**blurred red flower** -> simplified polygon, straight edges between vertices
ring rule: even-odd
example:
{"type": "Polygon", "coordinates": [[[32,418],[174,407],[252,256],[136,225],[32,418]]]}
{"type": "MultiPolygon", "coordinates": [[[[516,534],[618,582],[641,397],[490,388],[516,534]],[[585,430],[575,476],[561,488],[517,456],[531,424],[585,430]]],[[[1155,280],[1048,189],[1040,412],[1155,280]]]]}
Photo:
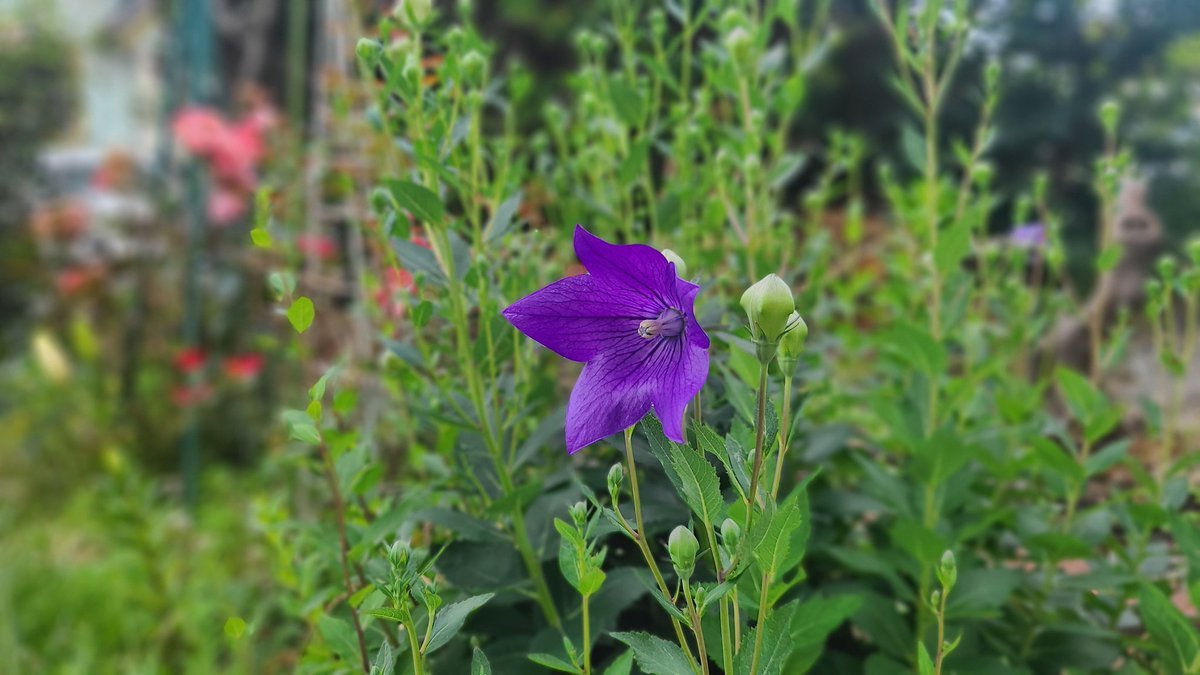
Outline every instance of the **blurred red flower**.
{"type": "Polygon", "coordinates": [[[330,237],[323,235],[299,234],[296,241],[297,247],[304,254],[312,254],[322,260],[329,260],[336,256],[338,250],[337,243],[330,237]]]}
{"type": "Polygon", "coordinates": [[[252,352],[226,357],[223,364],[225,374],[230,378],[241,381],[247,381],[255,378],[260,374],[265,364],[265,358],[262,354],[252,352]]]}
{"type": "Polygon", "coordinates": [[[207,357],[204,351],[197,347],[191,347],[183,350],[177,354],[174,360],[174,367],[181,373],[187,375],[198,371],[204,367],[207,357]]]}

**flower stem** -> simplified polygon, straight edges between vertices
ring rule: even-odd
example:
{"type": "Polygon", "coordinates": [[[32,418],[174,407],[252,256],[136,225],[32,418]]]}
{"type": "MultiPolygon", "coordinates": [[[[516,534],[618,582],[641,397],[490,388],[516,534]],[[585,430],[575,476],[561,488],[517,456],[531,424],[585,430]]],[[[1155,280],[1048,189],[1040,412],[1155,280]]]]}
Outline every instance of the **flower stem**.
{"type": "Polygon", "coordinates": [[[693,600],[689,582],[685,578],[683,581],[683,591],[686,604],[692,617],[693,629],[698,648],[702,671],[706,675],[710,673],[706,647],[703,634],[702,621],[696,605],[693,600]]]}
{"type": "Polygon", "coordinates": [[[424,675],[423,655],[421,654],[419,645],[417,641],[415,624],[412,620],[403,623],[406,632],[408,635],[415,675],[424,675]]]}
{"type": "Polygon", "coordinates": [[[934,671],[934,675],[941,675],[943,662],[945,655],[944,619],[947,600],[950,591],[947,587],[941,595],[937,616],[937,627],[938,639],[934,671]]]}
{"type": "Polygon", "coordinates": [[[754,508],[758,502],[758,484],[762,468],[764,451],[766,395],[769,362],[763,361],[760,365],[760,373],[756,407],[756,436],[754,458],[750,487],[749,500],[747,515],[747,531],[752,523],[754,508]]]}
{"type": "Polygon", "coordinates": [[[349,550],[345,514],[345,503],[338,482],[332,457],[326,443],[320,442],[319,449],[324,470],[333,498],[339,538],[339,552],[343,582],[347,596],[347,606],[351,614],[352,624],[356,634],[363,672],[370,673],[370,663],[364,634],[357,610],[349,601],[355,592],[350,576],[349,550]]]}
{"type": "MultiPolygon", "coordinates": [[[[719,602],[723,656],[722,661],[726,673],[733,673],[733,654],[730,625],[728,596],[723,596],[719,602]]],[[[716,545],[713,529],[709,523],[704,523],[707,536],[707,541],[712,555],[714,568],[718,583],[723,582],[723,575],[721,567],[719,550],[716,545]]]]}
{"type": "Polygon", "coordinates": [[[769,572],[764,572],[761,584],[757,622],[755,629],[755,638],[750,673],[757,673],[759,660],[760,660],[765,621],[768,609],[769,587],[771,579],[769,572]]]}
{"type": "Polygon", "coordinates": [[[777,455],[776,469],[771,492],[772,499],[777,499],[784,466],[784,458],[790,442],[790,421],[792,386],[793,377],[785,372],[783,386],[782,403],[780,417],[779,447],[777,455]]]}
{"type": "Polygon", "coordinates": [[[589,596],[585,595],[582,598],[582,624],[583,655],[584,675],[590,675],[591,671],[590,654],[591,650],[590,643],[590,625],[589,602],[589,596]]]}
{"type": "MultiPolygon", "coordinates": [[[[630,426],[624,432],[627,466],[634,506],[637,531],[635,539],[650,569],[661,592],[665,598],[671,598],[671,593],[650,551],[644,529],[637,476],[631,440],[634,427],[630,426]]],[[[672,615],[671,620],[677,639],[687,658],[694,672],[699,672],[694,655],[678,621],[672,615]]]]}

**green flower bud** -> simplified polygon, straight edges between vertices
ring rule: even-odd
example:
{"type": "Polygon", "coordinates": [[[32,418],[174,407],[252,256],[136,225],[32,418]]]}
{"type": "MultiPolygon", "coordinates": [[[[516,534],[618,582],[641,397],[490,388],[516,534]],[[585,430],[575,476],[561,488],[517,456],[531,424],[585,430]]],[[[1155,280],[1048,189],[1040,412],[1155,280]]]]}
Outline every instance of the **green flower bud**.
{"type": "Polygon", "coordinates": [[[753,38],[745,28],[738,26],[727,32],[723,39],[723,43],[733,62],[740,67],[745,68],[751,65],[752,57],[753,38]]]}
{"type": "Polygon", "coordinates": [[[1157,270],[1161,278],[1168,283],[1174,279],[1178,272],[1178,266],[1174,256],[1166,255],[1157,260],[1157,270]]]}
{"type": "Polygon", "coordinates": [[[1200,238],[1194,238],[1186,244],[1186,251],[1193,264],[1200,266],[1200,238]]]}
{"type": "Polygon", "coordinates": [[[942,596],[942,592],[938,589],[934,589],[931,593],[929,598],[930,606],[936,611],[938,610],[942,596]]]}
{"type": "Polygon", "coordinates": [[[798,358],[803,350],[808,334],[808,327],[798,312],[792,312],[788,320],[787,328],[780,338],[779,353],[779,359],[793,362],[798,358]]]}
{"type": "Polygon", "coordinates": [[[402,569],[406,568],[410,558],[411,550],[409,546],[406,542],[398,540],[389,548],[387,556],[390,565],[396,569],[402,569]]]}
{"type": "Polygon", "coordinates": [[[957,577],[957,569],[955,557],[952,551],[946,550],[943,555],[937,573],[939,580],[944,588],[948,591],[955,585],[957,577]]]}
{"type": "Polygon", "coordinates": [[[467,82],[474,85],[478,85],[482,82],[486,68],[487,62],[484,56],[476,50],[471,50],[462,57],[461,66],[464,77],[467,82]]]}
{"type": "Polygon", "coordinates": [[[583,501],[579,501],[569,507],[569,512],[577,528],[582,530],[586,524],[587,518],[587,504],[583,501]]]}
{"type": "Polygon", "coordinates": [[[694,571],[695,561],[699,548],[699,544],[695,536],[689,528],[681,525],[676,527],[670,534],[668,542],[668,550],[673,565],[680,578],[685,580],[690,579],[694,571]]]}
{"type": "Polygon", "coordinates": [[[723,548],[731,557],[741,543],[742,531],[739,525],[731,519],[727,518],[723,522],[720,527],[723,548]]]}
{"type": "Polygon", "coordinates": [[[685,261],[676,253],[670,249],[662,249],[662,254],[669,262],[674,263],[677,276],[680,278],[687,279],[687,266],[685,261]]]}
{"type": "Polygon", "coordinates": [[[1150,298],[1159,298],[1162,292],[1163,286],[1162,281],[1152,278],[1145,283],[1145,289],[1146,295],[1150,298]]]}
{"type": "Polygon", "coordinates": [[[619,500],[619,496],[625,475],[623,466],[619,463],[615,463],[610,469],[608,473],[607,480],[608,489],[613,505],[617,504],[619,500]]]}
{"type": "Polygon", "coordinates": [[[432,0],[400,0],[393,11],[393,16],[397,19],[406,22],[415,22],[416,25],[424,25],[429,19],[432,13],[432,0]]]}
{"type": "Polygon", "coordinates": [[[990,185],[994,176],[994,167],[989,162],[981,161],[975,164],[972,169],[972,179],[976,186],[985,186],[990,185]]]}
{"type": "Polygon", "coordinates": [[[361,62],[368,67],[374,67],[383,49],[382,45],[378,41],[367,38],[360,38],[356,45],[356,55],[361,62]]]}
{"type": "Polygon", "coordinates": [[[1115,136],[1121,113],[1120,105],[1115,100],[1107,100],[1101,105],[1098,115],[1103,126],[1107,134],[1111,136],[1115,136]]]}
{"type": "Polygon", "coordinates": [[[741,304],[749,320],[752,334],[756,341],[764,341],[770,344],[776,344],[787,326],[790,316],[796,310],[790,287],[779,277],[773,273],[768,275],[745,291],[741,298],[741,304]]]}

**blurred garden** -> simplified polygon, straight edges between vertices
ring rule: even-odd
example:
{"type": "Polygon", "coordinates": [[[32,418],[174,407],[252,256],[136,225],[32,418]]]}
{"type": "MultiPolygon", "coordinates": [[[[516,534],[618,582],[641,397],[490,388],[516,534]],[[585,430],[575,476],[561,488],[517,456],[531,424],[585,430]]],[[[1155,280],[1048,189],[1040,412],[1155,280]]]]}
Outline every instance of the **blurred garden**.
{"type": "Polygon", "coordinates": [[[0,673],[735,674],[1200,674],[1200,5],[1193,0],[664,0],[0,0],[0,673]]]}

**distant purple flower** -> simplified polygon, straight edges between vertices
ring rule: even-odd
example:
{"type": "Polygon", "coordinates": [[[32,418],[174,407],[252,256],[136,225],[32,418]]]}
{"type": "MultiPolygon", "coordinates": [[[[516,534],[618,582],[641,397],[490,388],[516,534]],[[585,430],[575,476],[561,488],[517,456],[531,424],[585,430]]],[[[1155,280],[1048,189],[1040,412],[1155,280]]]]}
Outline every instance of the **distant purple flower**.
{"type": "Polygon", "coordinates": [[[1040,223],[1031,223],[1016,227],[1010,235],[1010,240],[1013,245],[1023,248],[1039,248],[1045,245],[1046,241],[1046,233],[1044,225],[1040,223]]]}
{"type": "Polygon", "coordinates": [[[603,241],[578,225],[573,236],[576,255],[590,273],[561,279],[511,305],[502,313],[518,330],[563,357],[586,364],[570,396],[566,419],[566,444],[570,453],[628,428],[653,408],[661,423],[666,437],[683,443],[682,425],[685,407],[705,383],[709,366],[709,339],[693,315],[694,298],[701,288],[677,277],[675,267],[658,251],[646,245],[616,245],[603,241]]]}

